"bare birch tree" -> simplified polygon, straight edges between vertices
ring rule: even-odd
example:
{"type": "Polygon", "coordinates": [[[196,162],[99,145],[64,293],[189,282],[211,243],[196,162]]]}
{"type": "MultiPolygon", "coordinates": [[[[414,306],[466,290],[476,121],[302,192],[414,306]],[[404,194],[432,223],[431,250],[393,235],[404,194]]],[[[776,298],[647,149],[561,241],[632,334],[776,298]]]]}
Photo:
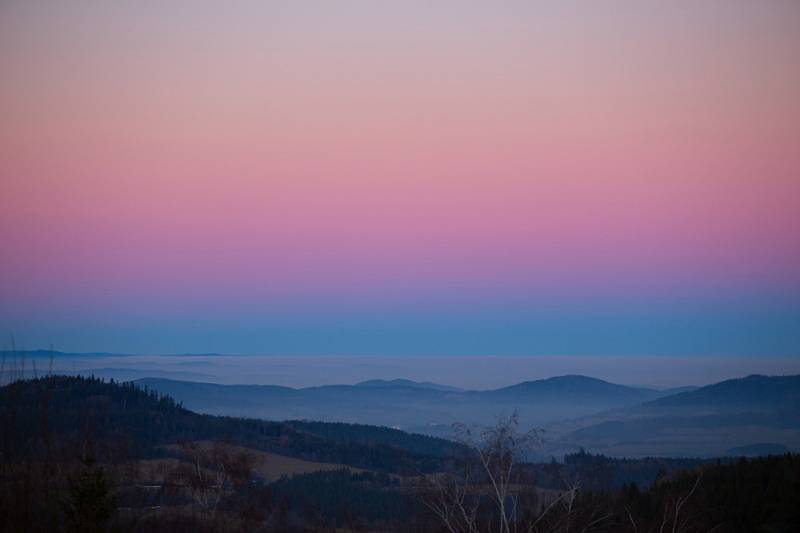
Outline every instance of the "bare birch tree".
{"type": "Polygon", "coordinates": [[[534,429],[520,432],[518,416],[516,411],[509,416],[501,416],[493,427],[475,429],[462,424],[454,426],[456,438],[465,445],[465,456],[457,461],[458,467],[452,472],[423,477],[420,493],[424,504],[442,523],[452,533],[475,533],[485,531],[497,531],[501,533],[510,533],[523,530],[520,512],[520,498],[524,489],[536,490],[530,483],[524,483],[517,467],[520,461],[528,457],[533,450],[541,444],[541,431],[534,429]]]}

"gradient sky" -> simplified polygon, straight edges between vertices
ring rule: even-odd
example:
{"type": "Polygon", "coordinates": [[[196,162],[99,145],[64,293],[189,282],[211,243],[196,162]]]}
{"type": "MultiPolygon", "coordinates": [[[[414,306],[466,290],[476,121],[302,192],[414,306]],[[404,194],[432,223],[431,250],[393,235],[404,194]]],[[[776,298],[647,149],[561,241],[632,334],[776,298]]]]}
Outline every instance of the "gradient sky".
{"type": "Polygon", "coordinates": [[[35,2],[20,0],[0,3],[0,328],[27,348],[156,353],[204,352],[338,354],[800,355],[800,2],[789,0],[533,2],[35,2]]]}

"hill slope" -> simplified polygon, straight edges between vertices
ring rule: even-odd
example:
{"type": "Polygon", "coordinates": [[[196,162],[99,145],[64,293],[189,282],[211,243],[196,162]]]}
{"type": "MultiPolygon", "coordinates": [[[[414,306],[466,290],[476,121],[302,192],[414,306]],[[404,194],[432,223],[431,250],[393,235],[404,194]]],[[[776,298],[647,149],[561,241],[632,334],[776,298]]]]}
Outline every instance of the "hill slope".
{"type": "Polygon", "coordinates": [[[563,376],[548,379],[526,382],[496,390],[484,391],[464,391],[437,385],[400,380],[363,382],[356,385],[336,385],[297,389],[282,387],[251,385],[222,385],[176,381],[164,379],[142,379],[137,382],[179,399],[192,409],[209,413],[256,417],[275,420],[292,419],[308,419],[389,426],[415,432],[448,435],[453,423],[491,424],[498,414],[518,410],[522,425],[539,425],[559,419],[583,416],[612,408],[636,405],[664,394],[660,391],[625,386],[583,376],[563,376]]]}
{"type": "Polygon", "coordinates": [[[728,380],[694,390],[657,399],[648,403],[646,407],[658,409],[673,408],[688,409],[711,408],[721,411],[736,411],[741,409],[756,410],[770,410],[794,408],[800,409],[800,376],[775,376],[751,375],[744,378],[728,380]]]}
{"type": "Polygon", "coordinates": [[[603,404],[634,404],[656,398],[660,395],[659,391],[651,389],[639,388],[615,384],[595,378],[579,375],[564,375],[541,380],[527,381],[511,386],[487,392],[487,396],[501,397],[524,398],[529,401],[536,401],[552,403],[565,401],[576,402],[599,402],[603,404]]]}
{"type": "Polygon", "coordinates": [[[754,375],[743,378],[728,380],[689,391],[667,396],[635,406],[617,409],[551,428],[551,435],[558,435],[550,445],[550,452],[556,454],[582,447],[609,455],[634,457],[650,455],[697,456],[717,456],[746,451],[750,454],[769,449],[800,449],[800,376],[768,376],[754,375]],[[770,443],[772,448],[759,447],[760,443],[770,443]]]}
{"type": "Polygon", "coordinates": [[[458,445],[449,441],[382,428],[355,426],[327,428],[325,424],[278,422],[206,415],[192,412],[166,395],[127,383],[109,383],[90,378],[54,376],[32,380],[19,381],[0,388],[0,425],[2,429],[2,452],[6,458],[25,455],[47,454],[74,458],[89,441],[99,454],[112,455],[122,449],[136,457],[158,456],[163,445],[181,442],[218,439],[250,448],[312,461],[336,463],[389,472],[412,470],[433,471],[440,467],[443,458],[460,449],[458,445]]]}

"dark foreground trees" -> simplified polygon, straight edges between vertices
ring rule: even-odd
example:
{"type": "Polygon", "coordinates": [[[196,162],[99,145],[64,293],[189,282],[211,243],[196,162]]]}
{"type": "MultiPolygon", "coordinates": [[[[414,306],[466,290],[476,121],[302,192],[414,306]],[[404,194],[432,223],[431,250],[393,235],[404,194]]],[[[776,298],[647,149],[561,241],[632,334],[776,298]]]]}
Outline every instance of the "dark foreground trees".
{"type": "MultiPolygon", "coordinates": [[[[559,490],[543,490],[538,487],[536,478],[526,475],[537,470],[522,462],[539,440],[536,432],[518,432],[516,416],[499,419],[496,426],[467,434],[472,452],[463,457],[457,469],[435,476],[426,476],[420,481],[419,492],[422,503],[437,518],[442,530],[452,533],[525,532],[553,533],[626,532],[636,533],[765,532],[800,532],[800,455],[792,454],[714,463],[668,475],[663,473],[644,491],[634,483],[619,488],[597,489],[597,480],[582,478],[582,474],[596,470],[557,468],[563,480],[559,490]]],[[[596,466],[603,463],[603,456],[589,456],[596,466]]]]}
{"type": "Polygon", "coordinates": [[[131,386],[63,376],[16,382],[0,389],[0,532],[244,532],[299,531],[476,532],[695,532],[800,531],[800,457],[795,454],[706,464],[688,460],[614,460],[586,453],[571,455],[565,463],[528,464],[530,450],[538,445],[540,433],[520,431],[513,415],[484,430],[459,428],[460,445],[381,429],[317,423],[275,423],[198,415],[163,397],[131,386]],[[253,454],[264,451],[342,465],[340,469],[289,476],[270,482],[258,473],[253,454]]]}
{"type": "Polygon", "coordinates": [[[97,464],[91,456],[87,455],[81,462],[82,466],[74,479],[68,480],[68,486],[67,497],[64,508],[66,530],[70,533],[100,533],[106,531],[110,520],[116,508],[116,502],[111,492],[111,488],[105,474],[103,467],[97,464]]]}

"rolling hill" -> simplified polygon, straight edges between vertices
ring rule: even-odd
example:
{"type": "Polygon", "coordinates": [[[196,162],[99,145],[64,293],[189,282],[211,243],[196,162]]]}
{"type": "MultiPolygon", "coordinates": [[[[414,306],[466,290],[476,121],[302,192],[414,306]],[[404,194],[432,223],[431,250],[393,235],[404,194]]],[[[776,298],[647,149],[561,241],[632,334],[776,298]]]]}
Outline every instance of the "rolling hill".
{"type": "Polygon", "coordinates": [[[774,376],[752,375],[739,379],[733,379],[652,400],[639,405],[616,409],[564,423],[552,425],[550,434],[555,437],[548,445],[548,453],[559,454],[582,447],[611,456],[641,457],[651,455],[693,456],[704,457],[743,453],[748,455],[761,451],[773,449],[800,450],[800,376],[774,376]],[[765,448],[762,443],[771,444],[765,448]]]}
{"type": "Polygon", "coordinates": [[[693,390],[660,398],[647,403],[645,407],[656,409],[665,409],[670,408],[687,410],[712,409],[720,412],[746,410],[767,410],[800,409],[800,376],[775,376],[751,375],[743,378],[728,380],[693,390]]]}
{"type": "Polygon", "coordinates": [[[164,447],[186,441],[222,440],[230,444],[308,461],[339,464],[377,471],[398,472],[407,469],[414,471],[436,471],[444,460],[463,448],[451,441],[389,429],[353,425],[328,427],[323,423],[279,422],[199,414],[189,410],[168,396],[130,383],[105,382],[99,379],[61,376],[51,376],[32,380],[18,381],[0,388],[0,425],[3,429],[0,453],[7,459],[42,454],[74,458],[90,442],[100,458],[117,454],[121,450],[138,458],[157,458],[164,455],[164,447]]]}
{"type": "Polygon", "coordinates": [[[417,388],[444,391],[447,392],[456,392],[463,391],[463,389],[457,387],[428,382],[418,382],[406,379],[396,379],[388,380],[375,379],[358,382],[355,386],[359,387],[380,387],[385,388],[402,387],[417,388]]]}
{"type": "Polygon", "coordinates": [[[579,375],[564,375],[541,380],[529,381],[487,392],[485,395],[489,397],[531,401],[550,403],[566,402],[616,404],[622,405],[635,404],[656,398],[661,394],[658,390],[619,385],[595,378],[579,375]]]}
{"type": "Polygon", "coordinates": [[[273,420],[302,419],[381,425],[415,432],[448,436],[452,423],[489,424],[500,414],[517,410],[523,425],[536,426],[563,419],[583,416],[614,408],[636,405],[662,396],[666,392],[615,384],[586,376],[570,375],[520,383],[513,386],[487,391],[468,391],[430,383],[419,383],[406,380],[375,380],[352,385],[333,385],[298,389],[265,385],[223,385],[161,379],[140,379],[138,383],[178,399],[194,410],[212,414],[255,417],[273,420]]]}

